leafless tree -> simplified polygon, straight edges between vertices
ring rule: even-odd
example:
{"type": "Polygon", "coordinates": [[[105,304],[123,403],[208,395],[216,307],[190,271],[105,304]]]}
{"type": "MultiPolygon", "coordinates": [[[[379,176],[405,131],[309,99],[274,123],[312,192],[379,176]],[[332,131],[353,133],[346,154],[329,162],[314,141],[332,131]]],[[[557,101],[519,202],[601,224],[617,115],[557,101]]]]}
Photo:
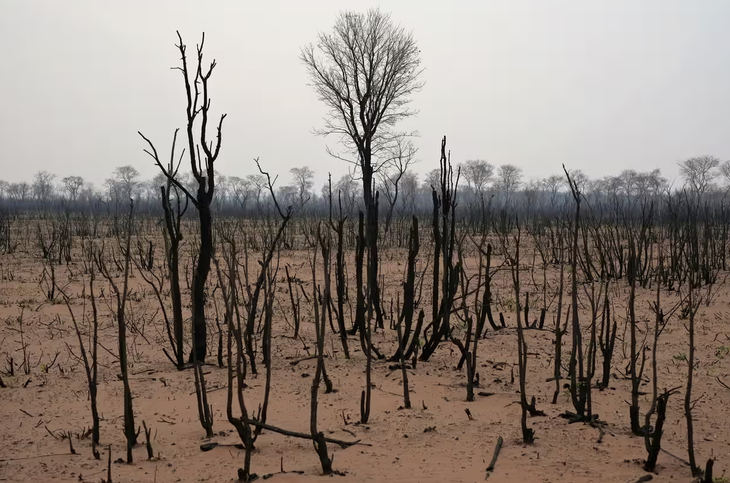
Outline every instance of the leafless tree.
{"type": "Polygon", "coordinates": [[[126,165],[124,166],[120,166],[115,169],[113,175],[113,179],[120,187],[122,199],[126,199],[135,198],[138,190],[139,183],[138,179],[140,175],[137,169],[130,165],[126,165]]]}
{"type": "MultiPolygon", "coordinates": [[[[99,272],[107,280],[116,299],[116,314],[118,330],[119,363],[124,393],[124,432],[127,444],[127,463],[132,464],[133,460],[132,448],[137,444],[138,432],[135,432],[134,423],[133,400],[129,383],[127,356],[127,313],[129,294],[129,282],[131,255],[130,246],[134,208],[133,201],[130,199],[130,205],[124,245],[119,247],[124,258],[123,271],[123,282],[121,287],[115,282],[113,274],[108,269],[104,256],[104,249],[103,245],[95,257],[95,262],[99,272]]],[[[115,260],[117,267],[121,265],[115,260]]]]}
{"type": "Polygon", "coordinates": [[[307,166],[297,167],[289,169],[293,177],[293,185],[296,189],[299,200],[299,205],[302,206],[310,198],[313,185],[314,172],[311,168],[307,166]]]}
{"type": "Polygon", "coordinates": [[[499,190],[509,194],[517,191],[522,181],[523,172],[521,168],[511,164],[507,164],[499,166],[497,175],[496,186],[499,190]]]}
{"type": "Polygon", "coordinates": [[[433,187],[434,188],[438,188],[440,185],[441,174],[440,169],[434,169],[426,173],[422,186],[423,191],[430,194],[433,187]]]}
{"type": "Polygon", "coordinates": [[[8,187],[8,194],[9,198],[13,200],[22,202],[26,200],[28,196],[30,189],[30,185],[26,182],[22,182],[18,183],[11,183],[8,187]]]}
{"type": "Polygon", "coordinates": [[[211,205],[216,187],[214,164],[219,155],[222,138],[222,124],[227,114],[221,115],[217,125],[215,141],[208,140],[208,126],[211,103],[208,82],[217,63],[214,59],[206,69],[203,65],[204,33],[196,49],[196,65],[193,72],[188,67],[187,48],[179,32],[177,32],[179,42],[176,46],[180,52],[182,65],[175,68],[182,73],[186,95],[186,135],[188,143],[187,150],[193,176],[197,184],[197,191],[195,195],[162,164],[153,143],[140,132],[140,136],[148,143],[150,149],[145,151],[153,158],[160,169],[174,185],[184,193],[199,213],[200,243],[193,280],[192,303],[193,349],[190,356],[190,361],[204,363],[207,351],[205,308],[205,286],[210,271],[213,246],[211,205]],[[196,120],[200,120],[199,134],[196,134],[196,120]]]}
{"type": "Polygon", "coordinates": [[[419,50],[412,34],[393,22],[390,16],[377,9],[372,9],[364,14],[345,12],[338,16],[332,33],[320,33],[316,44],[305,46],[301,52],[301,59],[307,68],[312,86],[328,110],[323,127],[317,132],[322,135],[337,135],[347,152],[356,154],[356,160],[351,160],[330,151],[335,157],[353,162],[362,175],[364,205],[366,214],[367,282],[368,314],[375,313],[380,325],[383,319],[378,282],[378,198],[375,189],[375,174],[390,164],[393,144],[406,134],[396,131],[397,123],[417,113],[410,106],[411,96],[424,85],[419,79],[422,70],[419,50]]]}
{"type": "Polygon", "coordinates": [[[411,141],[403,137],[399,137],[395,142],[392,148],[392,165],[387,169],[380,172],[381,184],[388,206],[385,222],[384,231],[384,237],[389,230],[395,207],[399,197],[400,191],[400,184],[410,165],[415,162],[415,157],[417,150],[411,141]]]}
{"type": "Polygon", "coordinates": [[[702,155],[702,156],[690,158],[679,163],[680,171],[686,182],[694,193],[701,196],[709,187],[718,174],[716,169],[720,164],[720,160],[714,156],[708,155],[702,155]]]}
{"type": "Polygon", "coordinates": [[[353,215],[357,204],[357,198],[362,196],[362,191],[357,182],[350,174],[345,174],[334,184],[334,192],[338,194],[338,201],[342,202],[344,211],[348,216],[353,215]]]}
{"type": "Polygon", "coordinates": [[[49,201],[53,193],[53,180],[55,179],[55,175],[47,171],[43,170],[38,172],[34,175],[34,179],[32,187],[33,195],[36,200],[42,203],[49,201]]]}
{"type": "Polygon", "coordinates": [[[409,106],[412,94],[420,90],[423,84],[419,79],[422,70],[419,50],[412,34],[393,22],[390,15],[373,8],[367,13],[343,12],[337,17],[332,33],[319,33],[316,44],[309,44],[302,49],[301,58],[308,71],[312,86],[320,99],[329,108],[324,125],[317,133],[324,135],[334,134],[340,137],[348,152],[357,154],[356,163],[362,171],[365,205],[372,204],[373,176],[390,157],[389,150],[400,133],[394,131],[398,122],[416,113],[409,106]]]}
{"type": "Polygon", "coordinates": [[[494,166],[485,160],[477,159],[475,160],[466,160],[461,167],[464,178],[467,184],[474,192],[480,198],[494,174],[494,166]]]}
{"type": "Polygon", "coordinates": [[[236,176],[229,176],[228,181],[230,194],[237,203],[241,209],[246,209],[249,200],[253,192],[251,184],[248,178],[243,178],[236,176]]]}
{"type": "Polygon", "coordinates": [[[80,176],[67,176],[62,179],[64,189],[68,195],[70,200],[75,202],[77,199],[80,190],[84,183],[84,179],[80,176]]]}
{"type": "Polygon", "coordinates": [[[262,200],[262,195],[267,188],[267,180],[263,175],[259,174],[252,174],[246,176],[246,180],[250,185],[257,209],[260,209],[262,200]]]}

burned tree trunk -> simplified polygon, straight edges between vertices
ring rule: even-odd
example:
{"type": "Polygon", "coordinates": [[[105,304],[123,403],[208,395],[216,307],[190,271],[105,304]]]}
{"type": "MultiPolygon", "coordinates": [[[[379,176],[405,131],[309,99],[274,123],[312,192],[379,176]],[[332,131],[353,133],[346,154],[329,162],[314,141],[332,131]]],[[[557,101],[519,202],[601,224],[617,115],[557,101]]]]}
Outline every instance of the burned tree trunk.
{"type": "Polygon", "coordinates": [[[344,354],[346,359],[350,359],[349,350],[347,340],[347,332],[345,324],[344,305],[347,294],[346,291],[346,279],[343,242],[344,234],[344,225],[346,218],[343,214],[341,198],[341,192],[338,192],[339,216],[336,223],[333,220],[332,215],[333,205],[331,175],[329,177],[329,222],[332,229],[335,233],[337,237],[337,248],[335,264],[335,288],[337,296],[337,308],[336,312],[339,334],[344,354]]]}
{"type": "MultiPolygon", "coordinates": [[[[326,282],[321,303],[321,315],[319,310],[320,306],[316,296],[313,296],[314,316],[317,346],[317,364],[311,388],[310,429],[314,447],[319,457],[324,475],[332,474],[332,461],[329,456],[324,434],[318,430],[317,422],[318,408],[318,393],[324,370],[324,344],[326,321],[326,310],[329,293],[329,283],[326,282]]],[[[325,267],[329,267],[329,241],[322,238],[320,231],[319,225],[316,232],[323,249],[323,260],[325,267]]],[[[312,264],[312,278],[314,287],[317,286],[316,272],[317,256],[317,243],[315,243],[312,264]]]]}
{"type": "Polygon", "coordinates": [[[607,280],[606,285],[606,289],[601,319],[601,326],[599,338],[599,344],[601,352],[603,356],[602,367],[602,378],[599,387],[606,389],[609,386],[611,367],[617,332],[617,323],[614,318],[611,325],[611,308],[609,298],[609,283],[607,280]]]}
{"type": "Polygon", "coordinates": [[[127,463],[133,463],[132,449],[137,443],[137,433],[135,429],[131,390],[129,382],[127,358],[126,325],[126,306],[129,293],[129,280],[131,256],[131,237],[134,206],[130,199],[130,208],[126,233],[125,245],[121,250],[124,257],[124,273],[123,284],[120,290],[107,268],[104,258],[103,246],[97,255],[96,260],[97,268],[110,285],[117,301],[116,314],[118,329],[118,340],[120,371],[123,384],[124,400],[124,432],[127,444],[127,463]]]}
{"type": "Polygon", "coordinates": [[[446,150],[446,137],[443,137],[441,145],[440,172],[440,196],[432,186],[434,250],[434,269],[432,311],[431,336],[427,338],[420,357],[421,361],[427,361],[435,351],[441,341],[449,336],[451,330],[450,319],[459,280],[460,266],[454,266],[453,259],[455,244],[455,219],[456,199],[460,170],[454,175],[450,159],[450,154],[446,150]],[[439,257],[442,261],[443,273],[439,274],[439,257]],[[439,283],[441,295],[439,302],[439,283]]]}
{"type": "MultiPolygon", "coordinates": [[[[553,395],[552,404],[556,404],[560,391],[562,352],[562,339],[564,332],[563,328],[561,326],[561,321],[563,301],[564,277],[564,263],[560,260],[560,273],[558,293],[558,301],[555,328],[555,353],[554,370],[555,390],[553,395]]],[[[562,239],[561,241],[561,259],[562,257],[562,239]]]]}
{"type": "Polygon", "coordinates": [[[571,257],[571,294],[572,316],[572,343],[569,367],[570,385],[570,391],[572,402],[578,418],[585,418],[587,391],[585,380],[581,329],[579,317],[577,270],[578,258],[578,247],[580,216],[581,193],[564,166],[565,173],[576,205],[573,227],[571,257]]]}
{"type": "Polygon", "coordinates": [[[399,327],[403,324],[403,328],[397,329],[402,332],[402,340],[399,344],[396,353],[389,359],[392,361],[398,361],[404,356],[404,352],[407,348],[412,334],[413,338],[418,338],[419,334],[418,330],[412,333],[415,308],[415,290],[416,264],[419,248],[418,219],[414,216],[412,220],[412,225],[409,236],[409,248],[406,272],[406,278],[403,284],[403,305],[398,322],[399,327]]]}
{"type": "Polygon", "coordinates": [[[656,399],[656,411],[657,417],[654,429],[651,433],[648,424],[646,428],[646,447],[648,454],[647,460],[644,465],[644,470],[652,473],[655,469],[659,453],[661,450],[661,440],[663,433],[663,428],[666,417],[666,410],[669,397],[675,390],[667,391],[656,399]]]}
{"type": "MultiPolygon", "coordinates": [[[[98,375],[98,316],[94,286],[95,277],[94,273],[93,246],[92,247],[90,268],[90,279],[89,284],[92,309],[92,334],[89,348],[87,349],[84,344],[82,334],[70,305],[70,299],[63,293],[65,302],[73,323],[79,345],[79,349],[84,366],[85,372],[87,379],[87,385],[89,392],[90,406],[92,417],[92,451],[96,454],[96,447],[99,443],[100,439],[100,421],[97,403],[98,375]]],[[[81,297],[84,298],[85,292],[85,287],[81,297]]]]}
{"type": "Polygon", "coordinates": [[[196,47],[196,67],[192,76],[187,63],[186,47],[178,31],[178,43],[177,47],[181,55],[182,66],[175,68],[183,74],[187,102],[186,117],[187,153],[190,159],[191,170],[197,185],[197,192],[194,196],[184,185],[177,180],[172,172],[164,167],[152,142],[139,132],[148,144],[151,150],[144,150],[154,159],[156,164],[171,183],[184,193],[197,210],[199,217],[200,241],[193,277],[192,300],[192,329],[193,347],[189,359],[191,363],[204,363],[207,353],[207,327],[205,315],[205,287],[210,270],[213,249],[211,208],[215,187],[215,173],[214,164],[219,155],[221,144],[222,125],[226,115],[221,116],[217,125],[215,142],[207,140],[210,105],[208,82],[216,65],[214,60],[206,70],[203,66],[204,33],[200,43],[196,47]],[[196,120],[200,117],[200,132],[197,137],[194,132],[196,120]]]}
{"type": "MultiPolygon", "coordinates": [[[[174,185],[168,179],[166,185],[161,187],[161,199],[165,224],[164,239],[166,251],[166,258],[170,282],[170,295],[172,304],[174,344],[173,351],[178,370],[184,368],[184,336],[182,306],[179,273],[179,248],[183,237],[181,229],[181,219],[187,209],[188,201],[186,196],[184,205],[181,204],[180,193],[174,185]],[[174,210],[170,199],[172,187],[175,191],[176,208],[174,210]]],[[[173,141],[173,150],[168,168],[173,177],[177,175],[180,163],[177,164],[177,168],[173,168],[173,162],[175,141],[173,141]]],[[[175,139],[178,134],[175,130],[175,139]]]]}

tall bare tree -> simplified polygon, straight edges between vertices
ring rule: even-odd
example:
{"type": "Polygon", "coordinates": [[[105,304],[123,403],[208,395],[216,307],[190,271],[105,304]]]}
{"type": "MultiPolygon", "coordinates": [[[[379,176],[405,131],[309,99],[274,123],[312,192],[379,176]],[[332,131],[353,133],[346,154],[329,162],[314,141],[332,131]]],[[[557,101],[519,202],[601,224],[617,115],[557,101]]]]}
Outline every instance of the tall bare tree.
{"type": "Polygon", "coordinates": [[[312,87],[328,109],[323,128],[317,131],[322,135],[337,135],[347,152],[355,155],[357,159],[352,160],[328,150],[333,156],[353,163],[362,176],[364,205],[366,213],[367,278],[368,318],[374,313],[381,325],[383,319],[378,284],[377,224],[378,212],[378,199],[375,189],[375,175],[391,164],[393,145],[406,134],[396,131],[397,123],[417,113],[410,108],[411,96],[424,86],[419,79],[422,69],[419,49],[412,34],[393,22],[390,15],[371,8],[366,13],[344,12],[337,16],[332,33],[319,33],[316,44],[309,44],[302,49],[301,58],[308,71],[312,87]]]}
{"type": "Polygon", "coordinates": [[[182,73],[186,96],[186,135],[188,143],[186,150],[189,157],[193,176],[197,184],[197,192],[194,196],[162,163],[152,142],[139,132],[140,136],[148,143],[150,149],[145,151],[153,158],[160,169],[174,185],[184,193],[197,210],[199,215],[200,243],[193,279],[192,304],[192,321],[193,349],[190,355],[191,362],[203,363],[207,354],[205,308],[205,286],[210,271],[213,246],[212,237],[212,220],[211,205],[216,187],[214,164],[219,155],[222,138],[222,124],[227,114],[222,114],[217,125],[215,141],[208,140],[208,126],[211,103],[208,82],[217,63],[214,59],[206,69],[203,64],[203,53],[205,37],[203,32],[200,44],[196,45],[196,64],[192,72],[188,66],[187,49],[179,32],[177,32],[179,42],[176,46],[181,54],[181,66],[175,68],[182,73]]]}

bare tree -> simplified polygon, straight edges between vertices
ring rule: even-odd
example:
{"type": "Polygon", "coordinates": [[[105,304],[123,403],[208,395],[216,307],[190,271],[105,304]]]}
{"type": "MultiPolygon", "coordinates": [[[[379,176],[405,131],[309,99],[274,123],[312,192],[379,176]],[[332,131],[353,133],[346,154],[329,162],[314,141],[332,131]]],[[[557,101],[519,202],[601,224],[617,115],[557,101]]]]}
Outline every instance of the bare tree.
{"type": "Polygon", "coordinates": [[[139,171],[131,165],[126,165],[124,166],[120,166],[115,169],[113,174],[114,180],[120,185],[121,195],[122,199],[126,199],[135,198],[139,184],[138,179],[140,175],[139,171]]]}
{"type": "Polygon", "coordinates": [[[251,183],[248,178],[241,178],[237,176],[229,176],[228,181],[230,194],[242,210],[245,210],[247,206],[248,201],[253,193],[251,183]]]}
{"type": "Polygon", "coordinates": [[[678,163],[680,168],[680,174],[684,177],[686,182],[695,194],[702,195],[710,186],[712,182],[717,176],[716,168],[720,165],[720,160],[714,156],[708,155],[703,155],[698,157],[694,157],[678,163]]]}
{"type": "Polygon", "coordinates": [[[79,176],[67,176],[62,179],[64,189],[68,195],[71,201],[76,201],[80,190],[84,183],[83,177],[79,176]]]}
{"type": "Polygon", "coordinates": [[[484,160],[478,159],[476,160],[469,160],[465,161],[461,168],[464,178],[467,184],[474,192],[480,198],[492,178],[494,173],[494,166],[486,161],[484,160]]]}
{"type": "Polygon", "coordinates": [[[55,179],[55,175],[47,171],[39,171],[34,175],[34,179],[32,187],[33,195],[36,200],[42,203],[49,201],[53,192],[53,180],[55,179]]]}
{"type": "Polygon", "coordinates": [[[523,174],[522,169],[512,164],[507,164],[499,166],[498,170],[496,184],[498,189],[508,194],[514,193],[520,186],[523,174]]]}
{"type": "Polygon", "coordinates": [[[344,210],[347,215],[352,215],[357,205],[357,198],[362,196],[362,192],[357,182],[350,174],[345,174],[334,184],[334,192],[338,193],[338,200],[342,202],[344,210]]]}
{"type": "Polygon", "coordinates": [[[257,209],[261,208],[262,195],[267,188],[267,179],[263,175],[259,174],[252,174],[245,177],[250,186],[252,191],[252,195],[255,201],[257,209]]]}
{"type": "Polygon", "coordinates": [[[440,185],[441,173],[440,169],[434,169],[426,173],[422,186],[423,191],[430,194],[433,188],[438,188],[440,185]]]}
{"type": "Polygon", "coordinates": [[[212,61],[206,70],[203,65],[203,53],[205,34],[202,35],[201,43],[196,46],[196,66],[194,72],[189,71],[186,47],[178,31],[177,33],[179,42],[176,46],[180,52],[182,65],[175,68],[182,73],[186,95],[186,135],[188,143],[187,150],[193,176],[197,184],[197,192],[194,196],[161,162],[153,143],[140,132],[140,136],[148,143],[150,150],[145,150],[171,182],[184,193],[197,209],[199,215],[200,245],[193,280],[192,303],[193,349],[190,356],[190,361],[204,363],[207,352],[205,309],[205,285],[210,271],[213,247],[211,206],[215,190],[215,177],[214,164],[220,152],[222,127],[226,114],[221,115],[216,130],[215,142],[208,140],[208,126],[211,103],[208,84],[210,78],[216,65],[216,60],[212,61]],[[198,136],[195,132],[198,118],[200,120],[198,136]]]}
{"type": "Polygon", "coordinates": [[[30,185],[26,182],[21,182],[19,183],[11,183],[8,188],[8,194],[9,198],[15,201],[20,201],[22,202],[26,200],[28,196],[30,189],[30,185]]]}
{"type": "Polygon", "coordinates": [[[311,195],[311,191],[313,184],[314,173],[312,169],[307,166],[295,167],[290,169],[290,172],[293,176],[293,183],[298,195],[299,201],[299,205],[302,206],[308,200],[311,195]]]}
{"type": "Polygon", "coordinates": [[[357,153],[356,163],[362,172],[365,204],[370,205],[373,201],[373,174],[390,159],[389,149],[398,137],[395,127],[398,122],[416,113],[409,108],[412,94],[420,90],[423,84],[418,80],[422,71],[419,50],[412,34],[393,22],[390,15],[373,8],[366,13],[344,12],[337,17],[332,33],[319,33],[317,43],[303,47],[300,58],[307,68],[312,86],[320,99],[329,108],[324,127],[317,132],[321,135],[339,135],[347,151],[357,153]]]}
{"type": "Polygon", "coordinates": [[[317,132],[322,135],[334,134],[339,138],[348,152],[356,154],[356,161],[349,160],[330,151],[333,156],[354,163],[362,176],[364,206],[366,211],[367,283],[368,318],[374,313],[380,326],[383,319],[378,282],[378,197],[374,190],[375,175],[392,162],[391,152],[395,141],[406,135],[396,131],[397,123],[417,113],[409,107],[412,95],[424,86],[419,77],[422,71],[419,49],[412,34],[394,23],[390,16],[377,9],[371,9],[365,14],[345,12],[338,16],[332,34],[320,33],[316,45],[310,44],[302,49],[301,58],[308,71],[312,86],[320,99],[328,109],[323,128],[317,132]]]}
{"type": "MultiPolygon", "coordinates": [[[[129,383],[127,356],[127,321],[128,315],[126,311],[130,292],[129,284],[131,253],[130,248],[134,209],[134,202],[130,199],[130,205],[124,246],[120,246],[120,251],[124,257],[122,286],[121,287],[114,281],[114,277],[107,267],[104,255],[104,246],[96,253],[95,260],[98,271],[107,280],[116,299],[116,312],[118,335],[119,362],[124,395],[124,432],[127,444],[127,464],[133,464],[132,448],[137,444],[138,433],[135,429],[133,406],[133,399],[129,383]]],[[[120,267],[119,263],[115,258],[115,264],[120,267]]]]}
{"type": "Polygon", "coordinates": [[[404,137],[398,137],[392,148],[392,166],[388,169],[380,172],[381,184],[385,198],[389,205],[386,217],[384,229],[384,236],[389,230],[395,208],[400,192],[400,184],[410,165],[415,162],[415,157],[417,149],[412,142],[404,137]]]}
{"type": "Polygon", "coordinates": [[[587,191],[590,181],[588,177],[582,170],[577,169],[575,170],[571,170],[570,177],[570,181],[564,179],[563,182],[568,188],[570,191],[570,182],[571,180],[581,193],[583,193],[587,191]]]}

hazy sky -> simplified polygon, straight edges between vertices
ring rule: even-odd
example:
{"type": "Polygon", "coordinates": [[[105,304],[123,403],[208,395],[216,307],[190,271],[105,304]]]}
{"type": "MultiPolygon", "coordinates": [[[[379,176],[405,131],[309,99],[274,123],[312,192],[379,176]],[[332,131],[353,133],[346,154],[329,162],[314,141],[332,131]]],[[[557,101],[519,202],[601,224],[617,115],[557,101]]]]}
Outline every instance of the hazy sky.
{"type": "Polygon", "coordinates": [[[142,130],[166,153],[174,128],[184,126],[184,90],[179,72],[168,69],[178,64],[175,30],[179,29],[192,50],[202,31],[206,31],[206,56],[219,62],[211,82],[213,113],[228,112],[217,170],[239,176],[255,172],[254,156],[287,183],[289,168],[307,164],[317,172],[317,190],[330,170],[335,178],[347,171],[347,165],[328,157],[324,147],[337,139],[314,136],[311,129],[321,126],[324,110],[307,84],[306,70],[298,59],[300,47],[315,40],[318,31],[330,29],[338,11],[379,6],[415,35],[422,50],[425,87],[413,100],[420,114],[403,127],[420,131],[418,172],[438,167],[440,137],[447,134],[453,162],[482,157],[495,164],[515,163],[530,177],[559,173],[561,162],[597,177],[629,168],[645,170],[658,167],[671,178],[677,175],[676,161],[703,153],[730,159],[730,2],[723,0],[675,0],[473,1],[430,2],[411,0],[381,2],[361,1],[75,1],[0,0],[0,42],[3,52],[0,80],[3,101],[0,114],[3,178],[9,181],[30,180],[35,172],[44,168],[60,176],[77,174],[100,184],[116,166],[132,164],[147,178],[157,173],[136,130],[142,130]]]}

